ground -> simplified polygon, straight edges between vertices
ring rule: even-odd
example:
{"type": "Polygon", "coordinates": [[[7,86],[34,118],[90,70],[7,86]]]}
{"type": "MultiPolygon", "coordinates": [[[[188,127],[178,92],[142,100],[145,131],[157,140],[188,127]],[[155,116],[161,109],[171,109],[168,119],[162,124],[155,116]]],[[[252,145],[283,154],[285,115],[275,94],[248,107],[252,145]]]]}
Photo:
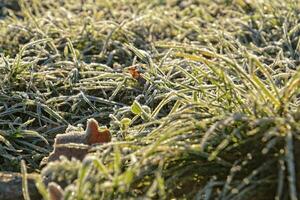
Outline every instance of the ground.
{"type": "MultiPolygon", "coordinates": [[[[56,134],[63,133],[69,125],[84,126],[88,118],[94,118],[103,126],[107,126],[114,137],[111,143],[95,146],[92,153],[82,162],[62,160],[46,168],[58,182],[63,182],[66,199],[134,199],[138,198],[155,199],[298,199],[300,188],[300,168],[298,163],[300,155],[300,86],[300,2],[296,0],[213,0],[143,0],[66,0],[62,1],[42,0],[24,0],[20,1],[0,1],[0,171],[20,172],[20,162],[24,160],[28,173],[40,173],[39,163],[52,149],[53,139],[56,134]]],[[[39,189],[44,199],[50,198],[43,186],[39,184],[39,189]]]]}

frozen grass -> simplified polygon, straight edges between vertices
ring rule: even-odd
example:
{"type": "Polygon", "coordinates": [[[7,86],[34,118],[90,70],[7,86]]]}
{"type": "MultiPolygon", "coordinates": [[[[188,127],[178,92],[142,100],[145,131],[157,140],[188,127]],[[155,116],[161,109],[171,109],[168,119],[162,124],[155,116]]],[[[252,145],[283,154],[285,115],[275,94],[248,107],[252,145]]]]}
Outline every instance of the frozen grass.
{"type": "MultiPolygon", "coordinates": [[[[21,159],[25,160],[29,171],[38,171],[38,163],[51,149],[52,140],[55,134],[63,132],[68,125],[84,124],[87,119],[93,117],[105,125],[109,125],[114,137],[114,142],[94,148],[94,152],[81,163],[66,160],[49,165],[43,172],[53,174],[53,179],[64,182],[69,199],[128,199],[132,198],[159,199],[181,198],[192,199],[298,199],[300,188],[299,146],[300,134],[299,88],[300,84],[300,20],[299,1],[259,0],[250,1],[238,0],[190,0],[186,1],[158,0],[146,0],[141,2],[133,0],[85,1],[68,0],[62,1],[20,1],[21,11],[4,10],[0,25],[0,51],[2,55],[0,62],[0,140],[0,169],[7,171],[19,171],[21,159]],[[133,79],[126,69],[133,65],[139,66],[144,82],[133,79]]],[[[39,186],[46,200],[47,195],[39,186]]]]}

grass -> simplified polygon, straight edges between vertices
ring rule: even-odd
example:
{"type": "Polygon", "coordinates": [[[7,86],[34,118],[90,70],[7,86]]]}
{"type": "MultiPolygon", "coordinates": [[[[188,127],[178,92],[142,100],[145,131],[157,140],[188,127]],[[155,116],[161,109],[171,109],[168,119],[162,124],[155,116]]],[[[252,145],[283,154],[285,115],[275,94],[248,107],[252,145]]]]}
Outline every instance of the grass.
{"type": "MultiPolygon", "coordinates": [[[[299,199],[300,184],[299,151],[300,115],[299,111],[300,61],[300,13],[298,1],[260,0],[249,1],[239,0],[193,0],[185,1],[161,0],[85,1],[66,0],[61,2],[32,0],[19,2],[21,9],[15,11],[3,8],[0,23],[0,140],[0,169],[6,171],[20,171],[20,161],[25,160],[28,172],[39,172],[39,161],[50,152],[55,135],[64,131],[69,124],[76,125],[84,124],[88,118],[94,117],[103,125],[109,126],[114,138],[112,143],[94,147],[94,152],[82,162],[64,160],[50,164],[40,172],[64,184],[66,199],[171,199],[299,199]],[[129,66],[137,66],[142,76],[139,80],[132,77],[127,70],[129,66]]],[[[40,190],[44,198],[48,199],[46,190],[40,185],[40,190]]]]}

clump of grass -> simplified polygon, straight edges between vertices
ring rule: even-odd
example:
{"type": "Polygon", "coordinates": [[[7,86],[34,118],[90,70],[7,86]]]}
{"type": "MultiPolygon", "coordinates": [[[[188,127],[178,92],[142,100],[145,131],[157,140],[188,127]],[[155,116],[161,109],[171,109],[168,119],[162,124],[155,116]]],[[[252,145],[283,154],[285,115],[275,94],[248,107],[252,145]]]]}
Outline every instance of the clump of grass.
{"type": "Polygon", "coordinates": [[[78,125],[93,117],[103,124],[109,125],[115,140],[111,143],[94,147],[93,152],[81,163],[72,168],[72,161],[62,161],[46,167],[42,173],[49,172],[54,180],[67,182],[65,190],[67,198],[98,199],[158,198],[215,199],[297,199],[299,190],[299,148],[299,88],[300,83],[299,60],[299,9],[295,1],[218,1],[194,0],[181,2],[177,1],[145,1],[138,3],[132,0],[121,1],[77,2],[67,0],[62,3],[47,1],[20,1],[20,11],[9,12],[1,22],[0,50],[3,54],[0,61],[1,83],[0,108],[0,134],[2,143],[0,160],[4,170],[17,170],[21,159],[26,160],[31,170],[38,171],[37,162],[51,149],[45,142],[51,143],[54,135],[65,130],[68,124],[78,125]],[[132,65],[140,67],[143,82],[134,79],[126,69],[132,65]],[[7,162],[5,158],[11,158],[15,163],[7,162]],[[63,176],[69,173],[73,174],[71,178],[63,176]],[[37,150],[40,157],[33,157],[37,150]]]}

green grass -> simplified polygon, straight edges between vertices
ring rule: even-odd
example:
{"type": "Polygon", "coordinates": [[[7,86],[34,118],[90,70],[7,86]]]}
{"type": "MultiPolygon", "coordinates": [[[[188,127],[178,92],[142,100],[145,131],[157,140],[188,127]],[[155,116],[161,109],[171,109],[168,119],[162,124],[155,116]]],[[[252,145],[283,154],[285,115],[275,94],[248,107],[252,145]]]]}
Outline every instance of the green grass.
{"type": "MultiPolygon", "coordinates": [[[[40,172],[39,161],[50,152],[55,135],[64,131],[69,124],[74,125],[84,124],[88,118],[94,117],[103,125],[109,126],[114,138],[112,143],[94,147],[95,151],[81,163],[63,160],[49,165],[41,172],[64,184],[67,199],[171,199],[299,199],[300,183],[299,150],[300,140],[300,67],[300,1],[258,0],[251,1],[241,0],[191,0],[187,1],[163,0],[146,0],[141,2],[133,0],[87,1],[82,5],[80,1],[66,0],[60,3],[49,0],[20,1],[21,10],[14,11],[3,8],[0,23],[0,170],[5,171],[20,171],[20,160],[25,160],[28,172],[40,172]],[[135,80],[128,72],[127,68],[133,65],[139,66],[146,83],[135,80]]],[[[46,200],[48,195],[41,186],[41,192],[46,200]]]]}

